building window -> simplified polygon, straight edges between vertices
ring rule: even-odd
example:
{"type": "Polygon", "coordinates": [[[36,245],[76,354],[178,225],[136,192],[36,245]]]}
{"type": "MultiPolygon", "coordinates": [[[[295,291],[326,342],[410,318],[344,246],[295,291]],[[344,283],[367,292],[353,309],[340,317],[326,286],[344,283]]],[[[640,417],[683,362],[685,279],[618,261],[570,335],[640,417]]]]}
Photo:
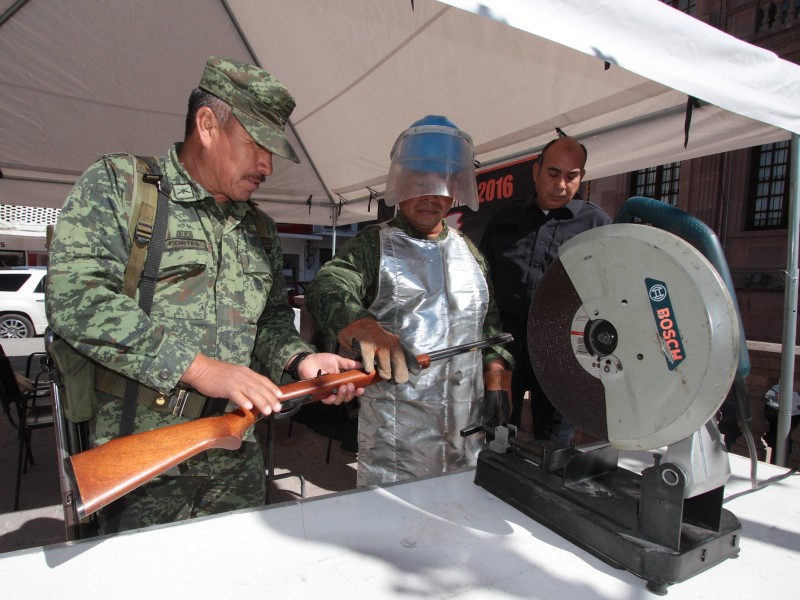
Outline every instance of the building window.
{"type": "Polygon", "coordinates": [[[640,196],[660,200],[672,205],[677,205],[679,189],[680,169],[680,161],[633,172],[631,180],[631,196],[640,196]]]}
{"type": "Polygon", "coordinates": [[[759,146],[753,152],[750,199],[747,221],[747,230],[785,228],[787,224],[788,194],[788,178],[790,154],[788,141],[759,146]]]}
{"type": "Polygon", "coordinates": [[[757,22],[759,31],[772,29],[774,27],[792,25],[800,14],[800,0],[782,0],[778,1],[760,3],[758,7],[757,16],[757,22]]]}
{"type": "MultiPolygon", "coordinates": [[[[0,253],[0,268],[5,268],[17,266],[25,266],[26,264],[24,251],[1,250],[0,253]]],[[[1,291],[7,291],[5,290],[0,290],[1,291]]]]}
{"type": "Polygon", "coordinates": [[[666,4],[680,11],[688,14],[694,16],[696,13],[696,0],[661,0],[666,4]]]}

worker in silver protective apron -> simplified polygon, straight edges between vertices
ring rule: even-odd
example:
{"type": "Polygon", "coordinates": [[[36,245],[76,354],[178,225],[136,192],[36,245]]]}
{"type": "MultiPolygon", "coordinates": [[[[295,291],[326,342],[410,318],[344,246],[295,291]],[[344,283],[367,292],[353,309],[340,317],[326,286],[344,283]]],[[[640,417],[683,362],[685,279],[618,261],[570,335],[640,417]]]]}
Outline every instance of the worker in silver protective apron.
{"type": "Polygon", "coordinates": [[[476,210],[478,205],[474,168],[474,153],[471,138],[443,116],[426,116],[401,134],[393,147],[385,197],[387,206],[397,205],[399,213],[387,223],[368,227],[346,243],[322,269],[306,291],[305,304],[318,326],[329,335],[336,336],[343,347],[360,352],[365,370],[377,369],[384,382],[368,387],[362,397],[358,418],[358,486],[372,485],[437,474],[474,465],[484,436],[462,437],[459,431],[482,421],[487,411],[486,398],[495,398],[488,412],[499,413],[496,393],[484,395],[484,371],[503,372],[509,387],[511,357],[501,346],[462,354],[432,364],[418,374],[409,374],[401,343],[410,354],[418,355],[500,334],[499,314],[492,300],[485,262],[476,247],[460,231],[449,228],[443,219],[456,200],[476,210]]]}
{"type": "MultiPolygon", "coordinates": [[[[469,352],[435,363],[402,385],[383,383],[367,388],[361,400],[359,415],[359,458],[358,485],[382,483],[441,473],[474,465],[483,441],[479,436],[462,437],[459,431],[479,421],[483,388],[482,354],[469,352]]],[[[403,344],[416,355],[480,339],[488,302],[488,285],[464,240],[450,230],[443,241],[414,239],[397,228],[383,227],[380,232],[381,255],[377,296],[369,309],[384,329],[401,336],[403,344]]]]}

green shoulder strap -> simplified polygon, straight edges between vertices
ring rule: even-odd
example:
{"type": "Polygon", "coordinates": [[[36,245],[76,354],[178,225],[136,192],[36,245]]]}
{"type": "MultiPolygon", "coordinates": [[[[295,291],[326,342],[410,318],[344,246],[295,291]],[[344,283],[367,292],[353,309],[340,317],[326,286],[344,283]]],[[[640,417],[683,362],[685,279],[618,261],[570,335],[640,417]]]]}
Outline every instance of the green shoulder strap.
{"type": "Polygon", "coordinates": [[[132,157],[135,161],[135,171],[131,193],[131,203],[130,218],[128,230],[131,242],[131,250],[124,276],[124,293],[131,298],[135,297],[145,263],[148,248],[152,235],[157,211],[158,189],[157,184],[159,176],[154,174],[147,161],[140,157],[132,157]]]}
{"type": "MultiPolygon", "coordinates": [[[[156,159],[152,157],[136,157],[132,191],[132,205],[128,231],[131,239],[131,250],[124,276],[124,293],[133,299],[139,289],[138,305],[145,314],[150,314],[167,230],[170,185],[162,179],[156,159]]],[[[128,379],[125,386],[120,427],[120,437],[133,432],[139,388],[139,384],[132,379],[128,379]]]]}

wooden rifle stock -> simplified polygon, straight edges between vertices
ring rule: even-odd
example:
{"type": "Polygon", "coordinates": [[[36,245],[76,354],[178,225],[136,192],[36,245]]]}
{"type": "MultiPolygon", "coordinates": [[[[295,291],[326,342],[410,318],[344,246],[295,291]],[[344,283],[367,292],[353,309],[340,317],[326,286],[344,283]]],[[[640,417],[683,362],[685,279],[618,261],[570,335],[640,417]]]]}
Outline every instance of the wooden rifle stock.
{"type": "MultiPolygon", "coordinates": [[[[258,411],[238,408],[221,416],[208,417],[113,439],[106,443],[67,458],[66,467],[76,493],[76,507],[79,518],[88,516],[182,462],[204,451],[215,448],[231,450],[238,449],[248,428],[265,416],[258,411]]],[[[291,411],[306,403],[325,399],[342,385],[353,383],[357,389],[382,381],[375,370],[369,374],[359,369],[336,374],[330,374],[281,386],[283,394],[282,404],[291,411]]]]}
{"type": "MultiPolygon", "coordinates": [[[[248,428],[263,417],[259,411],[238,409],[220,416],[208,417],[113,439],[104,444],[69,457],[64,463],[76,493],[75,504],[79,519],[88,516],[182,462],[204,451],[215,448],[231,450],[238,449],[248,428]]],[[[325,399],[342,385],[353,383],[356,388],[363,388],[382,381],[375,370],[369,374],[360,368],[337,374],[330,374],[281,386],[283,413],[295,412],[302,404],[325,399]]],[[[511,341],[510,333],[495,337],[416,356],[414,368],[427,369],[433,361],[511,341]]]]}

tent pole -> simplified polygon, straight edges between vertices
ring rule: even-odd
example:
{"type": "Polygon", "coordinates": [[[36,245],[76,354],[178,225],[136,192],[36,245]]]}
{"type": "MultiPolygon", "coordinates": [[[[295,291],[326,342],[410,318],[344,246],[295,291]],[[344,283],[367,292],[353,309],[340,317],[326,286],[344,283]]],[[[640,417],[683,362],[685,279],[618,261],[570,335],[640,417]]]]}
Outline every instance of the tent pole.
{"type": "Polygon", "coordinates": [[[20,9],[29,1],[27,0],[16,0],[12,5],[8,7],[4,13],[0,17],[0,27],[7,21],[20,9]]]}
{"type": "Polygon", "coordinates": [[[335,256],[336,253],[337,233],[338,211],[334,208],[332,212],[333,223],[332,240],[332,256],[335,256]]]}
{"type": "MultiPolygon", "coordinates": [[[[332,209],[332,215],[336,210],[336,202],[331,191],[327,185],[309,153],[291,120],[287,120],[286,124],[291,130],[296,138],[316,177],[325,191],[332,209]]],[[[231,9],[227,0],[220,0],[230,20],[251,58],[253,64],[259,68],[263,68],[232,10],[231,9]]],[[[336,220],[334,215],[334,232],[336,220]]]]}
{"type": "Polygon", "coordinates": [[[776,448],[775,465],[787,466],[787,448],[791,431],[791,419],[793,399],[798,290],[798,234],[800,230],[800,191],[797,184],[800,171],[800,146],[798,134],[792,133],[790,149],[789,192],[788,198],[789,208],[787,251],[787,261],[784,304],[784,323],[782,341],[780,389],[776,439],[776,448]]]}
{"type": "MultiPolygon", "coordinates": [[[[311,157],[300,136],[293,124],[289,119],[286,124],[292,131],[301,147],[304,154],[308,160],[310,165],[327,196],[332,209],[335,213],[337,205],[332,193],[318,169],[314,161],[311,157]]],[[[334,224],[336,219],[334,217],[334,224]]]]}

